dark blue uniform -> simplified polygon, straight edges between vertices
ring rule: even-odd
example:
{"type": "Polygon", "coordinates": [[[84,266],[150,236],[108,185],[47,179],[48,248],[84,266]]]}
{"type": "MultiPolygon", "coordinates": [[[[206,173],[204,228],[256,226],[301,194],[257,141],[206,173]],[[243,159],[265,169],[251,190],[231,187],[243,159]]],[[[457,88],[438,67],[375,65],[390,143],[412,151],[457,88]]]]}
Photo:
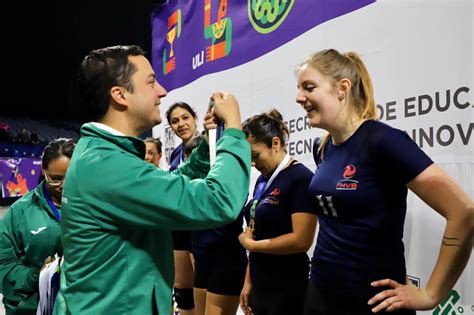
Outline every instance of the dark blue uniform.
{"type": "MultiPolygon", "coordinates": [[[[368,310],[367,301],[384,288],[375,289],[369,285],[372,281],[390,278],[400,283],[405,283],[406,271],[402,238],[406,210],[407,184],[431,164],[431,160],[404,132],[377,121],[370,120],[363,123],[351,137],[340,145],[335,145],[329,140],[325,147],[324,156],[322,160],[315,154],[317,169],[309,187],[310,198],[317,208],[320,227],[311,267],[311,281],[314,287],[337,298],[339,306],[355,309],[359,307],[368,310]]],[[[327,313],[335,313],[333,308],[327,313]]]]}
{"type": "MultiPolygon", "coordinates": [[[[273,314],[300,314],[297,308],[302,308],[309,275],[309,259],[307,253],[301,253],[286,255],[279,255],[254,252],[249,254],[250,266],[250,273],[252,285],[251,304],[253,310],[259,315],[258,308],[264,308],[264,313],[273,314]]],[[[294,163],[281,171],[261,197],[255,212],[255,227],[254,236],[255,240],[269,239],[293,232],[291,214],[301,212],[316,213],[308,195],[308,186],[314,173],[301,163],[294,163]]],[[[250,209],[254,199],[248,202],[244,210],[245,218],[249,223],[250,209]]],[[[261,175],[257,180],[255,188],[264,179],[261,175]]]]}
{"type": "Polygon", "coordinates": [[[170,165],[169,170],[172,171],[174,170],[185,160],[184,155],[183,149],[183,145],[182,143],[176,147],[172,152],[170,158],[170,165]]]}
{"type": "MultiPolygon", "coordinates": [[[[172,231],[173,245],[173,250],[191,251],[191,240],[192,236],[190,231],[172,231]]],[[[185,159],[183,149],[183,145],[182,143],[176,147],[171,154],[170,159],[170,165],[169,170],[172,171],[176,169],[185,159]]]]}
{"type": "Polygon", "coordinates": [[[238,240],[238,236],[243,232],[243,213],[234,222],[217,228],[194,231],[192,233],[192,250],[195,260],[195,275],[194,286],[197,288],[202,288],[214,294],[239,296],[243,286],[244,282],[247,264],[247,253],[238,240]]]}

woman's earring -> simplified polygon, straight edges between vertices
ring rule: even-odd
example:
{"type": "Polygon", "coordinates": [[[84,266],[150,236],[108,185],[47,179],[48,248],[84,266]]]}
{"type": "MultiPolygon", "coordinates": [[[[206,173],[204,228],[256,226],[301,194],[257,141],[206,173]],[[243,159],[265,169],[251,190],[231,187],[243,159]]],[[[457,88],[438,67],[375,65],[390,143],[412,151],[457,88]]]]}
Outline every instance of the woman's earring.
{"type": "Polygon", "coordinates": [[[343,94],[339,94],[338,99],[340,101],[342,101],[344,99],[344,95],[343,94]]]}

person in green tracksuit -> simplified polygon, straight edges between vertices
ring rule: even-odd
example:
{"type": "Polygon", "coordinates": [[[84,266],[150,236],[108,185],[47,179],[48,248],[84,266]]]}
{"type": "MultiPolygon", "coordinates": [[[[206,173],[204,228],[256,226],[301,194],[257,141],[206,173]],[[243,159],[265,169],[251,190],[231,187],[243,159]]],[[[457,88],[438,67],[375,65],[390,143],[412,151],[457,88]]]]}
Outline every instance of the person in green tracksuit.
{"type": "Polygon", "coordinates": [[[74,148],[74,143],[71,139],[59,138],[50,142],[45,148],[42,158],[42,169],[45,179],[33,190],[29,192],[12,204],[0,223],[0,291],[3,295],[3,302],[7,315],[14,314],[36,314],[38,299],[38,290],[39,273],[44,264],[49,262],[55,254],[62,255],[62,248],[60,236],[60,220],[61,196],[63,188],[63,182],[74,148]]]}
{"type": "Polygon", "coordinates": [[[217,118],[227,127],[217,145],[217,156],[213,168],[209,168],[209,150],[206,140],[202,141],[183,165],[172,173],[159,169],[144,160],[146,146],[138,136],[161,122],[159,107],[161,98],[168,92],[156,81],[154,72],[142,49],[137,46],[113,46],[92,51],[82,60],[79,78],[81,95],[89,106],[96,106],[88,111],[96,115],[91,123],[84,124],[66,178],[63,197],[63,219],[61,223],[64,251],[60,289],[53,314],[151,314],[170,315],[174,274],[171,231],[201,229],[224,225],[235,220],[246,200],[250,178],[250,147],[241,129],[240,113],[238,103],[232,95],[225,93],[213,93],[214,108],[205,115],[205,129],[213,128],[217,118]]]}

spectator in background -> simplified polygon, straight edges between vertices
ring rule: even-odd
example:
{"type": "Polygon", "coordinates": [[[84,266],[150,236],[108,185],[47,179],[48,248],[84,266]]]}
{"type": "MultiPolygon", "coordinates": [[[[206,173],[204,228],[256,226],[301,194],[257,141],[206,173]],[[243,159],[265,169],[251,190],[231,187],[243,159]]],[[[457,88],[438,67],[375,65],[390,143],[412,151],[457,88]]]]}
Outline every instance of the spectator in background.
{"type": "Polygon", "coordinates": [[[17,133],[15,140],[15,142],[20,143],[26,144],[30,142],[29,132],[28,132],[26,128],[22,128],[19,133],[17,133]]]}
{"type": "Polygon", "coordinates": [[[3,142],[8,143],[12,141],[10,131],[10,125],[7,123],[0,123],[0,142],[3,142]]]}
{"type": "Polygon", "coordinates": [[[149,137],[144,140],[146,147],[145,159],[146,161],[155,165],[159,168],[160,166],[160,160],[162,156],[162,143],[159,138],[155,138],[149,137]]]}
{"type": "Polygon", "coordinates": [[[64,179],[74,148],[74,143],[71,139],[60,138],[52,141],[46,146],[42,158],[42,174],[46,177],[36,188],[25,195],[12,204],[0,223],[0,288],[3,295],[3,302],[7,314],[36,314],[38,297],[38,280],[40,269],[51,260],[55,254],[62,255],[62,246],[60,237],[61,199],[64,179]]]}
{"type": "Polygon", "coordinates": [[[34,145],[38,144],[39,142],[39,137],[36,131],[37,130],[32,130],[29,135],[29,143],[33,144],[34,145]]]}

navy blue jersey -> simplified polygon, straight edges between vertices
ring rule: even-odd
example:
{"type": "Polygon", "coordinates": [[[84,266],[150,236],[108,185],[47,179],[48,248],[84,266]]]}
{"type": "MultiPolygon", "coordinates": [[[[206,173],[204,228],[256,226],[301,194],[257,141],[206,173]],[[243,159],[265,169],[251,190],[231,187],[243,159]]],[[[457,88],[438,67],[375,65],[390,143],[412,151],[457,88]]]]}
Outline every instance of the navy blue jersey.
{"type": "Polygon", "coordinates": [[[170,159],[170,165],[169,170],[172,171],[176,169],[181,163],[184,159],[183,145],[182,143],[176,147],[171,154],[170,159]]]}
{"type": "Polygon", "coordinates": [[[310,198],[317,208],[320,227],[311,267],[311,280],[318,287],[369,297],[382,289],[373,290],[370,285],[372,281],[390,278],[404,284],[406,274],[404,254],[404,246],[402,240],[404,223],[406,212],[407,183],[433,163],[429,157],[404,132],[377,121],[370,120],[363,123],[351,137],[340,145],[333,145],[330,139],[326,144],[323,159],[316,157],[317,169],[309,187],[310,198]]]}
{"type": "Polygon", "coordinates": [[[192,232],[192,251],[196,261],[196,263],[202,265],[201,269],[212,268],[213,272],[217,268],[221,271],[236,264],[241,264],[244,260],[246,265],[247,258],[245,250],[241,245],[237,237],[243,232],[243,213],[241,213],[235,221],[226,225],[212,229],[198,230],[192,232]]]}
{"type": "MultiPolygon", "coordinates": [[[[316,213],[308,195],[308,186],[314,173],[301,163],[294,163],[281,171],[263,194],[256,208],[255,217],[255,227],[254,236],[255,240],[269,239],[292,232],[292,225],[291,214],[301,212],[316,213]]],[[[255,286],[261,288],[286,288],[291,285],[296,285],[308,280],[309,273],[309,259],[306,253],[301,253],[286,255],[276,255],[254,252],[249,254],[251,282],[255,286]]],[[[249,222],[250,209],[255,199],[251,199],[244,208],[245,219],[249,222]]],[[[264,177],[260,176],[257,180],[256,187],[264,177]]]]}

